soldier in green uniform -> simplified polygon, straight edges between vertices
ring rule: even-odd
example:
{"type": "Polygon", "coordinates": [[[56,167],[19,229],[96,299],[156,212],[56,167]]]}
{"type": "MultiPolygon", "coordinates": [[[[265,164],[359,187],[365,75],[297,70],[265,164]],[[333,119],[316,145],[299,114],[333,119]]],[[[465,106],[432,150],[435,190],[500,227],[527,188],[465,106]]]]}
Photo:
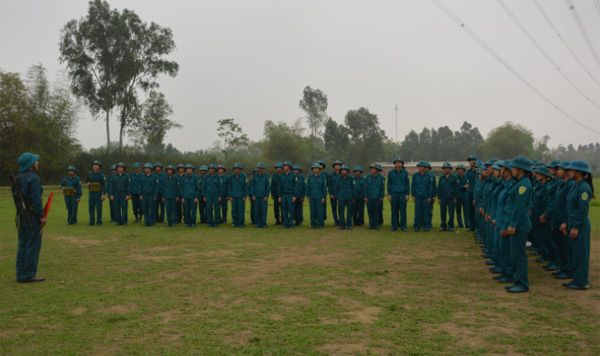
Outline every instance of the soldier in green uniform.
{"type": "Polygon", "coordinates": [[[558,249],[558,242],[555,238],[551,223],[554,212],[556,193],[561,182],[561,180],[557,178],[557,165],[561,162],[557,160],[554,160],[544,167],[548,170],[549,179],[547,189],[548,193],[546,197],[544,197],[544,209],[538,220],[540,223],[545,225],[546,233],[543,238],[546,242],[546,248],[548,252],[550,261],[546,267],[553,267],[554,272],[559,271],[561,266],[558,249]],[[550,266],[551,263],[554,266],[550,266]]]}
{"type": "Polygon", "coordinates": [[[499,243],[494,267],[498,275],[493,278],[502,283],[512,283],[512,277],[514,273],[512,262],[512,257],[510,245],[510,240],[505,232],[508,222],[508,214],[512,208],[508,204],[508,196],[515,182],[512,175],[512,171],[510,167],[510,161],[505,160],[497,164],[501,167],[502,186],[497,200],[496,213],[493,222],[498,235],[499,243]]]}
{"type": "Polygon", "coordinates": [[[334,188],[335,195],[338,208],[339,229],[345,229],[352,230],[352,201],[354,193],[354,179],[349,174],[350,168],[345,164],[340,167],[340,175],[336,180],[334,188]]]}
{"type": "Polygon", "coordinates": [[[283,166],[281,162],[277,162],[275,165],[275,171],[272,176],[271,181],[271,186],[270,190],[273,201],[274,211],[274,215],[277,226],[282,224],[281,216],[282,212],[281,205],[281,175],[283,171],[283,166]]]}
{"type": "Polygon", "coordinates": [[[528,214],[530,210],[532,201],[532,189],[528,174],[532,171],[531,163],[527,158],[520,156],[512,160],[511,164],[512,174],[516,181],[508,195],[508,200],[507,204],[512,208],[508,215],[508,227],[505,232],[511,240],[511,250],[512,254],[514,271],[513,278],[513,285],[506,288],[509,293],[520,293],[529,291],[528,274],[528,262],[525,250],[526,246],[527,236],[531,227],[531,221],[528,214]]]}
{"type": "Polygon", "coordinates": [[[250,184],[249,193],[253,202],[254,202],[255,208],[254,215],[255,213],[254,222],[256,227],[263,228],[267,226],[266,222],[267,217],[268,201],[270,190],[270,183],[268,174],[265,171],[265,164],[261,162],[256,165],[256,172],[250,184]]]}
{"type": "Polygon", "coordinates": [[[206,203],[204,199],[204,188],[206,185],[205,179],[207,174],[208,168],[206,165],[201,165],[198,170],[198,182],[202,188],[202,194],[199,198],[198,208],[200,219],[200,224],[206,224],[208,220],[207,219],[206,203]]]}
{"type": "Polygon", "coordinates": [[[18,248],[16,260],[16,282],[23,283],[42,282],[46,279],[37,277],[38,264],[41,247],[41,230],[46,223],[46,219],[43,215],[42,196],[43,189],[40,177],[36,173],[39,168],[39,155],[28,152],[25,152],[19,156],[17,161],[19,165],[19,173],[16,177],[16,187],[20,192],[25,200],[24,202],[27,207],[26,211],[17,211],[18,240],[18,248]]]}
{"type": "MultiPolygon", "coordinates": [[[[110,168],[111,172],[106,185],[105,188],[104,195],[110,197],[110,190],[113,183],[113,179],[117,172],[117,169],[116,164],[112,164],[110,168]]],[[[109,198],[109,213],[110,221],[113,222],[117,222],[116,216],[115,201],[109,198]]]]}
{"type": "Polygon", "coordinates": [[[295,187],[297,179],[292,170],[293,167],[290,161],[286,160],[283,164],[283,172],[280,177],[281,196],[280,198],[282,210],[282,221],[285,228],[291,228],[294,224],[294,205],[296,200],[295,195],[295,187]]]}
{"type": "Polygon", "coordinates": [[[398,227],[403,231],[407,231],[407,202],[410,196],[410,186],[408,174],[404,168],[404,160],[399,157],[393,161],[394,167],[388,174],[387,181],[387,187],[388,199],[391,205],[391,217],[392,231],[396,231],[398,227]]]}
{"type": "Polygon", "coordinates": [[[301,165],[295,164],[293,168],[296,177],[295,192],[295,196],[296,200],[294,204],[294,210],[295,214],[294,218],[296,227],[302,224],[304,219],[303,208],[304,198],[305,200],[306,181],[304,175],[302,174],[302,170],[301,165]]]}
{"type": "Polygon", "coordinates": [[[319,162],[315,162],[312,166],[312,174],[308,178],[306,186],[306,195],[309,199],[310,219],[310,225],[312,229],[324,228],[324,212],[327,193],[327,183],[326,179],[321,172],[323,167],[319,162]]]}
{"type": "Polygon", "coordinates": [[[154,218],[155,222],[163,223],[165,219],[165,206],[163,198],[164,193],[163,192],[166,175],[163,171],[163,164],[159,162],[155,162],[154,167],[155,175],[157,179],[157,184],[156,201],[154,207],[154,218]]]}
{"type": "Polygon", "coordinates": [[[570,239],[573,281],[563,284],[566,288],[577,290],[588,290],[589,288],[590,234],[591,228],[589,216],[590,202],[594,195],[592,172],[587,162],[580,160],[575,160],[567,167],[571,172],[574,183],[567,196],[567,222],[561,225],[560,229],[564,235],[570,239]]]}
{"type": "Polygon", "coordinates": [[[224,166],[219,164],[217,167],[217,172],[219,179],[219,203],[221,211],[220,212],[220,223],[227,223],[228,207],[228,182],[229,176],[225,175],[226,169],[224,166]]]}
{"type": "Polygon", "coordinates": [[[197,177],[194,173],[195,168],[192,164],[188,163],[186,166],[186,172],[181,184],[180,197],[184,203],[184,222],[187,227],[196,227],[196,212],[198,200],[198,188],[197,177]]]}
{"type": "Polygon", "coordinates": [[[109,190],[110,199],[114,206],[115,222],[119,225],[125,225],[128,221],[128,201],[130,197],[130,182],[129,175],[125,173],[126,166],[121,161],[116,165],[117,172],[113,175],[109,190]]]}
{"type": "MultiPolygon", "coordinates": [[[[176,210],[177,222],[180,223],[183,221],[183,201],[182,199],[178,199],[176,204],[177,206],[176,210]]],[[[177,168],[177,176],[179,183],[180,188],[182,185],[185,174],[185,166],[182,164],[178,164],[176,168],[177,168]]]]}
{"type": "Polygon", "coordinates": [[[556,279],[568,279],[572,277],[572,265],[570,255],[570,241],[563,234],[560,228],[561,224],[566,224],[567,220],[567,196],[573,186],[574,181],[567,172],[566,168],[570,165],[570,161],[562,161],[557,164],[556,180],[559,182],[554,199],[554,207],[551,219],[551,229],[554,236],[553,237],[556,242],[558,251],[558,263],[560,270],[553,273],[556,279]]]}
{"type": "Polygon", "coordinates": [[[229,187],[228,185],[229,199],[231,201],[232,219],[232,226],[235,227],[241,228],[245,227],[245,201],[248,194],[247,177],[242,171],[243,167],[241,163],[234,163],[233,168],[233,174],[229,178],[229,187]]]}
{"type": "Polygon", "coordinates": [[[380,204],[383,200],[385,192],[385,180],[383,176],[379,174],[379,170],[376,164],[371,164],[369,167],[369,174],[366,178],[365,183],[365,201],[367,205],[367,211],[369,218],[369,229],[379,229],[380,225],[380,204]]]}
{"type": "Polygon", "coordinates": [[[87,182],[89,194],[88,204],[89,210],[89,225],[102,225],[102,205],[104,198],[105,187],[107,182],[105,177],[101,170],[102,165],[100,161],[96,160],[92,164],[92,170],[88,176],[87,182]]]}
{"type": "Polygon", "coordinates": [[[467,196],[466,211],[465,213],[467,217],[465,220],[465,226],[471,231],[475,231],[476,227],[476,209],[474,205],[475,196],[474,194],[476,185],[479,179],[479,175],[477,173],[477,157],[473,155],[468,157],[469,169],[466,173],[467,181],[467,196]]]}
{"type": "Polygon", "coordinates": [[[67,210],[67,222],[70,226],[77,223],[77,215],[78,205],[80,201],[82,194],[81,184],[80,179],[76,174],[76,168],[72,165],[67,168],[67,176],[62,179],[61,184],[61,188],[63,192],[64,197],[67,210]]]}
{"type": "Polygon", "coordinates": [[[366,180],[363,176],[363,170],[362,166],[355,166],[353,170],[354,176],[354,180],[353,199],[352,203],[353,221],[353,226],[363,226],[364,224],[365,195],[365,188],[366,180]]]}
{"type": "MultiPolygon", "coordinates": [[[[385,200],[381,199],[379,205],[379,215],[378,213],[379,219],[379,226],[383,226],[384,222],[384,212],[383,214],[384,208],[384,201],[385,200]]],[[[378,171],[378,174],[383,178],[384,184],[385,182],[385,178],[383,174],[383,167],[381,164],[377,163],[375,165],[378,171]]]]}
{"type": "Polygon", "coordinates": [[[257,173],[257,171],[255,167],[252,172],[247,178],[249,203],[250,203],[250,223],[251,225],[255,225],[255,200],[252,199],[251,191],[250,190],[252,186],[252,182],[254,177],[257,173]]]}
{"type": "MultiPolygon", "coordinates": [[[[329,174],[325,170],[327,166],[324,160],[321,159],[316,162],[321,166],[321,170],[320,174],[323,176],[326,181],[327,185],[328,188],[329,186],[329,181],[330,179],[329,174]]],[[[326,200],[323,207],[323,217],[324,221],[327,220],[327,198],[326,200]]]]}
{"type": "Polygon", "coordinates": [[[219,177],[216,171],[217,167],[214,163],[208,164],[208,172],[204,179],[205,180],[204,201],[206,209],[208,227],[215,227],[219,226],[221,220],[220,217],[220,198],[219,194],[220,188],[220,184],[219,177]]]}
{"type": "Polygon", "coordinates": [[[553,262],[557,260],[556,259],[550,233],[550,225],[544,215],[547,205],[551,205],[548,199],[553,199],[554,192],[551,190],[552,178],[547,167],[542,165],[534,169],[534,175],[537,183],[533,191],[533,201],[531,215],[533,236],[541,255],[548,263],[544,268],[551,271],[555,271],[559,270],[559,266],[553,262]]]}
{"type": "Polygon", "coordinates": [[[432,204],[431,195],[431,190],[430,177],[426,170],[427,163],[424,161],[420,161],[417,165],[418,171],[412,176],[411,193],[415,204],[414,227],[414,231],[419,232],[422,228],[426,229],[427,226],[425,218],[426,210],[428,205],[432,204]]]}
{"type": "Polygon", "coordinates": [[[141,182],[142,176],[141,169],[141,165],[138,161],[133,164],[133,173],[130,174],[130,198],[132,202],[133,213],[135,218],[135,223],[141,221],[142,213],[142,203],[140,199],[141,193],[141,182]]]}
{"type": "Polygon", "coordinates": [[[163,188],[163,201],[165,205],[166,211],[166,215],[167,225],[170,227],[177,225],[177,204],[179,200],[180,192],[180,178],[175,174],[176,168],[172,165],[168,165],[166,169],[166,175],[163,188]]]}
{"type": "Polygon", "coordinates": [[[338,213],[337,200],[335,196],[335,187],[337,183],[337,179],[339,178],[340,174],[340,169],[342,165],[342,161],[337,160],[332,163],[333,172],[328,175],[328,187],[330,198],[331,207],[332,215],[334,220],[334,224],[339,227],[339,218],[338,213]]]}
{"type": "Polygon", "coordinates": [[[439,179],[437,187],[437,196],[439,200],[441,216],[441,231],[453,231],[454,227],[454,217],[455,205],[458,195],[458,181],[456,176],[452,172],[452,166],[449,162],[445,162],[442,166],[444,173],[439,179]]]}
{"type": "Polygon", "coordinates": [[[468,179],[466,175],[466,167],[462,164],[458,164],[456,168],[456,176],[458,184],[458,192],[455,209],[456,214],[457,218],[457,224],[458,228],[469,227],[469,216],[468,179]]]}
{"type": "Polygon", "coordinates": [[[425,218],[426,226],[424,227],[424,231],[428,231],[432,228],[433,210],[434,205],[436,198],[437,187],[435,174],[432,171],[432,167],[430,162],[426,162],[427,166],[426,167],[426,171],[429,176],[431,188],[430,189],[430,194],[431,204],[426,205],[425,218]]]}
{"type": "Polygon", "coordinates": [[[159,182],[155,173],[153,173],[153,167],[152,163],[146,163],[144,166],[144,174],[141,179],[142,195],[141,193],[140,199],[142,202],[142,208],[145,226],[154,226],[156,222],[156,205],[158,197],[158,188],[159,182]]]}

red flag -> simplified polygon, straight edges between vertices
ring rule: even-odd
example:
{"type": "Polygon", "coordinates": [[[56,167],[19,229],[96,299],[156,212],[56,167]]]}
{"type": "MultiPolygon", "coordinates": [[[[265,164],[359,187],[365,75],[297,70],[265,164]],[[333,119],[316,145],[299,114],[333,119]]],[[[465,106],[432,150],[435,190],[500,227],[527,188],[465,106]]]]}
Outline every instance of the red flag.
{"type": "Polygon", "coordinates": [[[44,207],[43,217],[46,219],[49,213],[50,208],[52,204],[53,198],[53,192],[51,192],[46,203],[44,207]]]}

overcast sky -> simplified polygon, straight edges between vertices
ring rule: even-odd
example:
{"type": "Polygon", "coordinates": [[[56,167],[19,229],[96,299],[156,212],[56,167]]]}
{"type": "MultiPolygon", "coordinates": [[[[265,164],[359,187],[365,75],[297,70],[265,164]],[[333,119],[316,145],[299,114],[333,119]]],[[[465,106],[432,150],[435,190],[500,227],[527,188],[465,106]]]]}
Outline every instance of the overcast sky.
{"type": "MultiPolygon", "coordinates": [[[[479,127],[484,136],[493,128],[509,120],[530,128],[537,138],[549,134],[551,145],[599,142],[600,136],[571,122],[542,100],[479,46],[429,0],[350,1],[338,0],[260,0],[218,1],[110,0],[111,7],[133,9],[144,20],[172,28],[177,48],[171,57],[180,64],[178,77],[161,79],[161,88],[174,108],[173,119],[183,125],[183,129],[169,131],[166,141],[185,151],[210,147],[216,138],[216,120],[234,117],[253,140],[262,137],[264,120],[293,122],[303,115],[297,104],[306,85],[323,90],[329,98],[328,114],[341,123],[347,110],[364,106],[379,116],[382,128],[394,139],[394,105],[398,105],[399,135],[400,140],[411,130],[447,125],[456,130],[466,120],[479,127]]],[[[588,126],[600,131],[600,112],[568,84],[519,30],[495,0],[445,0],[447,4],[475,31],[509,63],[549,98],[588,126]]],[[[58,43],[60,30],[67,21],[85,16],[88,2],[80,0],[0,0],[0,68],[5,71],[25,72],[28,66],[38,63],[45,65],[51,77],[63,68],[58,61],[58,43]]],[[[593,82],[571,56],[545,21],[532,0],[504,0],[558,65],[595,103],[600,103],[600,86],[593,82]]],[[[563,36],[596,78],[600,79],[600,68],[586,46],[563,0],[538,0],[563,36]]],[[[92,121],[84,106],[77,136],[86,148],[105,144],[103,121],[92,121]]],[[[600,52],[600,14],[592,0],[574,0],[595,46],[600,52]]],[[[112,135],[116,140],[118,127],[112,122],[112,135]]]]}

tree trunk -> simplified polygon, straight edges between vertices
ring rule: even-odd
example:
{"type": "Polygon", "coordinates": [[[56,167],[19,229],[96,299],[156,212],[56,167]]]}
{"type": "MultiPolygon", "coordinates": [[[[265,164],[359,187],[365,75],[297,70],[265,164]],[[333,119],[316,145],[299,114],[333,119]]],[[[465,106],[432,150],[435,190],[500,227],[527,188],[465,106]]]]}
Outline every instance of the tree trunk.
{"type": "Polygon", "coordinates": [[[105,122],[106,124],[107,146],[106,144],[107,152],[110,148],[110,127],[109,122],[110,116],[110,112],[108,109],[106,112],[105,122]]]}
{"type": "Polygon", "coordinates": [[[120,153],[122,151],[123,141],[124,125],[122,124],[120,125],[119,138],[119,149],[120,153]]]}

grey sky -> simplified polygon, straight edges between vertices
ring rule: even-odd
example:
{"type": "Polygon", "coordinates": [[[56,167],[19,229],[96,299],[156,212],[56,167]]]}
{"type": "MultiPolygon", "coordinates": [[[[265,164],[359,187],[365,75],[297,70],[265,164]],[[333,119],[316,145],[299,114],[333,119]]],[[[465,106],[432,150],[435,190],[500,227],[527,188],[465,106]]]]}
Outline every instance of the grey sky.
{"type": "MultiPolygon", "coordinates": [[[[173,30],[178,50],[171,56],[180,64],[179,76],[161,80],[161,88],[174,108],[174,119],[185,127],[168,133],[167,140],[184,151],[209,147],[216,140],[216,119],[234,117],[252,139],[262,136],[264,119],[292,123],[303,115],[297,105],[306,84],[323,90],[329,97],[329,115],[341,123],[347,110],[364,106],[378,115],[388,136],[394,138],[394,104],[399,106],[399,139],[403,138],[410,130],[447,125],[456,130],[465,119],[479,127],[484,135],[507,119],[526,126],[537,136],[551,135],[550,145],[597,142],[600,137],[572,123],[534,94],[473,41],[428,0],[362,1],[323,0],[286,1],[282,0],[194,1],[155,0],[133,1],[110,0],[111,7],[134,9],[145,21],[154,21],[173,30]]],[[[517,28],[495,0],[445,0],[447,4],[513,66],[555,102],[590,127],[600,131],[600,111],[580,96],[556,71],[517,28]]],[[[29,65],[43,63],[51,76],[61,68],[58,59],[58,41],[60,29],[68,20],[85,16],[88,1],[74,0],[0,0],[0,69],[24,73],[29,65]]],[[[504,0],[560,66],[595,102],[600,102],[600,87],[589,78],[567,52],[531,0],[504,0]]],[[[563,0],[539,0],[564,37],[596,77],[600,79],[600,66],[595,63],[576,27],[563,0]]],[[[83,108],[77,136],[86,148],[98,146],[106,141],[102,121],[91,121],[87,109],[83,108]]],[[[592,0],[574,0],[596,47],[600,50],[600,15],[592,0]]],[[[117,125],[113,121],[112,133],[116,139],[117,125]]]]}

